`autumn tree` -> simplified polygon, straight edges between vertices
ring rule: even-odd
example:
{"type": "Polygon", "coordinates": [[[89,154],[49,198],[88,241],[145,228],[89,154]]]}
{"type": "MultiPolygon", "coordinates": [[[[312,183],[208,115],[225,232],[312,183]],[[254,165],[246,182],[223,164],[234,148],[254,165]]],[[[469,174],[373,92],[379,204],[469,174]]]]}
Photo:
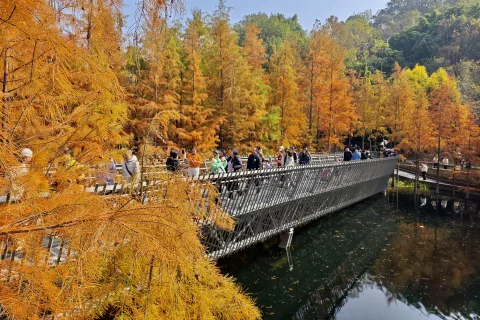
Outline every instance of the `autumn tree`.
{"type": "MultiPolygon", "coordinates": [[[[123,318],[175,318],[179,319],[232,318],[256,319],[260,316],[252,301],[229,279],[222,276],[207,257],[198,237],[200,221],[208,220],[220,228],[232,229],[232,221],[215,206],[215,191],[204,199],[199,187],[161,172],[155,179],[160,183],[149,191],[151,203],[146,205],[136,192],[117,197],[102,197],[87,193],[74,175],[79,168],[105,161],[100,157],[114,154],[119,145],[126,144],[129,137],[121,134],[126,120],[126,104],[122,90],[114,71],[98,51],[87,45],[83,33],[70,37],[66,36],[59,25],[58,12],[44,1],[20,0],[0,6],[0,47],[2,51],[2,120],[0,152],[1,184],[2,195],[15,189],[21,191],[14,204],[3,204],[0,220],[0,271],[0,303],[3,314],[13,319],[44,319],[48,317],[71,317],[89,319],[99,316],[123,318]],[[19,165],[17,156],[22,147],[29,147],[34,151],[33,162],[22,177],[15,173],[19,165]],[[66,168],[60,165],[54,170],[50,170],[67,147],[77,151],[76,158],[81,165],[66,168]]],[[[110,41],[106,33],[92,31],[90,41],[110,41]]],[[[90,10],[95,16],[98,6],[90,10]]]]}
{"type": "Polygon", "coordinates": [[[334,148],[343,146],[343,139],[349,132],[351,123],[356,117],[349,94],[349,83],[345,75],[344,57],[343,50],[340,45],[331,38],[327,31],[323,29],[315,32],[312,39],[313,57],[313,63],[317,66],[316,71],[317,75],[314,82],[313,87],[315,94],[315,102],[317,117],[316,121],[317,131],[317,145],[321,140],[327,151],[331,152],[334,148]]]}
{"type": "MultiPolygon", "coordinates": [[[[433,132],[436,142],[436,152],[440,160],[442,153],[442,149],[446,148],[450,138],[452,137],[452,123],[451,121],[457,111],[460,103],[460,94],[457,88],[456,83],[446,72],[444,69],[440,69],[431,75],[429,80],[431,88],[430,97],[430,116],[432,117],[433,125],[433,132]]],[[[439,194],[439,185],[438,181],[439,175],[439,166],[437,166],[437,184],[436,193],[439,194]]]]}
{"type": "Polygon", "coordinates": [[[272,92],[270,104],[273,106],[270,108],[279,107],[281,119],[280,122],[280,139],[278,142],[283,145],[297,145],[301,144],[302,130],[306,125],[306,117],[301,111],[298,101],[299,89],[296,81],[298,76],[295,69],[295,62],[296,56],[294,50],[294,43],[290,41],[286,41],[283,45],[275,49],[270,61],[269,70],[270,68],[270,84],[272,88],[272,92]]]}
{"type": "MultiPolygon", "coordinates": [[[[375,109],[372,120],[373,122],[373,131],[371,137],[377,142],[378,138],[383,138],[386,133],[386,119],[385,110],[388,99],[389,85],[384,75],[381,71],[377,70],[373,76],[374,85],[373,88],[374,93],[373,98],[373,104],[375,109]]],[[[377,143],[374,144],[376,152],[377,143]]]]}
{"type": "Polygon", "coordinates": [[[193,18],[188,20],[188,24],[184,38],[184,49],[186,54],[185,61],[185,69],[183,79],[183,85],[181,113],[182,115],[181,125],[177,128],[180,139],[180,143],[184,146],[191,147],[195,146],[201,154],[213,150],[216,143],[216,132],[219,127],[213,116],[214,110],[205,106],[205,102],[208,98],[207,87],[207,80],[203,73],[202,56],[205,44],[203,39],[207,33],[207,28],[204,21],[202,12],[198,10],[192,12],[193,18]]]}
{"type": "MultiPolygon", "coordinates": [[[[231,148],[236,147],[240,149],[245,148],[253,142],[252,137],[257,137],[257,128],[256,124],[262,116],[267,92],[263,83],[259,82],[261,78],[254,70],[258,68],[250,66],[242,54],[241,49],[237,43],[237,36],[229,24],[229,9],[225,5],[224,1],[220,1],[219,5],[212,19],[210,29],[211,44],[208,49],[206,70],[209,80],[208,89],[209,93],[208,105],[215,109],[215,119],[220,126],[219,133],[219,147],[224,148],[231,148]]],[[[261,56],[260,52],[256,55],[261,56]]]]}
{"type": "Polygon", "coordinates": [[[262,66],[266,63],[266,52],[262,40],[259,36],[262,31],[254,24],[246,25],[246,31],[245,40],[242,52],[247,65],[247,69],[244,73],[244,82],[246,93],[245,97],[249,114],[248,121],[250,125],[249,133],[242,142],[248,145],[250,148],[258,145],[267,146],[268,142],[269,131],[272,125],[270,114],[267,109],[268,96],[270,88],[268,85],[268,80],[265,74],[262,66]]]}
{"type": "Polygon", "coordinates": [[[403,119],[405,119],[407,110],[410,110],[413,104],[413,96],[412,88],[406,76],[406,72],[402,69],[398,63],[395,63],[393,67],[393,72],[389,80],[390,82],[388,100],[385,111],[387,124],[390,132],[390,138],[393,146],[397,145],[402,139],[405,133],[405,128],[403,119]]]}
{"type": "Polygon", "coordinates": [[[405,117],[403,120],[405,128],[404,136],[398,147],[409,153],[414,152],[416,160],[416,180],[415,189],[417,190],[419,177],[420,155],[426,150],[431,150],[433,145],[432,132],[433,128],[431,115],[429,113],[429,101],[427,92],[428,88],[428,74],[425,67],[417,66],[414,69],[405,71],[407,79],[409,80],[414,93],[413,102],[405,112],[405,117]]]}
{"type": "Polygon", "coordinates": [[[354,127],[362,139],[362,149],[365,150],[365,137],[373,131],[375,126],[375,114],[379,112],[378,107],[375,102],[375,94],[372,76],[369,72],[366,72],[365,76],[358,80],[357,88],[354,92],[354,105],[356,113],[358,116],[358,120],[354,122],[354,127]]]}

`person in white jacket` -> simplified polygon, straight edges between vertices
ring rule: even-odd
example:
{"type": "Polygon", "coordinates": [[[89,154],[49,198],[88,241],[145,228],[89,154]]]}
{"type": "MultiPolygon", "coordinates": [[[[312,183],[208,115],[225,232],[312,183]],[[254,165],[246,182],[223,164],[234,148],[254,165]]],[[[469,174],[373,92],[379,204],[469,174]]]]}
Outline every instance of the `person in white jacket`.
{"type": "Polygon", "coordinates": [[[426,176],[428,170],[428,166],[424,163],[421,163],[421,173],[424,181],[425,180],[427,179],[426,176]]]}
{"type": "Polygon", "coordinates": [[[140,165],[136,156],[134,155],[133,154],[131,150],[127,150],[124,154],[124,161],[122,164],[122,172],[124,177],[127,182],[138,182],[140,178],[140,165]]]}
{"type": "Polygon", "coordinates": [[[448,166],[449,162],[448,158],[443,158],[442,163],[444,167],[444,169],[448,169],[448,166]]]}

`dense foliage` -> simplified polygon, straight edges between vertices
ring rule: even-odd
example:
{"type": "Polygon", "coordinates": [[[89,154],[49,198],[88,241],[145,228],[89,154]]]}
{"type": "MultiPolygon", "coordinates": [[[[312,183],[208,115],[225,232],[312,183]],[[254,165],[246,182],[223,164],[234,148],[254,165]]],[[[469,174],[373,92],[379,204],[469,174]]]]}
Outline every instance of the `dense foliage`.
{"type": "Polygon", "coordinates": [[[222,276],[205,256],[197,236],[202,231],[192,221],[204,219],[208,208],[212,224],[230,229],[233,222],[218,210],[213,199],[200,198],[200,187],[163,173],[156,177],[163,185],[155,190],[158,203],[144,204],[134,193],[112,202],[83,193],[76,183],[85,167],[100,165],[126,147],[136,147],[140,157],[164,155],[169,149],[196,147],[203,155],[215,148],[236,148],[244,152],[258,145],[271,152],[280,147],[309,145],[319,151],[337,151],[353,139],[364,148],[376,148],[385,137],[393,147],[418,155],[428,150],[458,160],[459,154],[467,161],[474,161],[480,147],[478,120],[472,111],[480,96],[479,42],[479,4],[464,4],[450,8],[434,5],[437,1],[393,1],[374,18],[368,12],[353,15],[343,22],[332,16],[307,33],[300,27],[297,16],[254,14],[231,26],[228,6],[221,0],[212,16],[195,9],[183,25],[170,19],[171,13],[181,5],[176,1],[140,0],[136,26],[125,34],[122,1],[80,0],[9,0],[0,5],[0,73],[1,77],[0,180],[1,194],[14,191],[22,194],[21,204],[4,205],[0,222],[1,242],[22,252],[23,263],[17,263],[15,254],[0,262],[0,280],[10,284],[0,286],[0,304],[7,314],[17,319],[32,319],[61,314],[90,318],[107,312],[123,318],[224,319],[258,319],[258,310],[231,280],[222,276]],[[48,234],[65,240],[74,259],[53,268],[39,243],[48,234]],[[386,28],[413,10],[427,14],[432,7],[443,9],[412,20],[390,39],[385,37],[386,28]],[[34,152],[32,166],[18,176],[20,150],[27,146],[34,152]],[[57,165],[74,154],[74,165],[57,165]]]}
{"type": "Polygon", "coordinates": [[[432,72],[442,67],[458,77],[461,89],[467,102],[480,106],[480,67],[479,63],[480,41],[480,3],[473,5],[461,5],[450,7],[441,13],[436,11],[421,17],[417,25],[393,37],[390,41],[392,48],[402,51],[404,60],[407,65],[412,67],[416,64],[425,65],[428,71],[432,72]]]}

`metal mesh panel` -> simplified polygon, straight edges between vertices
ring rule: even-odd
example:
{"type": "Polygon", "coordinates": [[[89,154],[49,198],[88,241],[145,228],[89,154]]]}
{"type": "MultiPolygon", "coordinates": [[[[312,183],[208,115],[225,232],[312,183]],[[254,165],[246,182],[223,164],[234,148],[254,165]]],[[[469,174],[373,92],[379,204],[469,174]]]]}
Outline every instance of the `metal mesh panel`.
{"type": "Polygon", "coordinates": [[[373,160],[318,164],[282,169],[264,170],[204,176],[200,179],[212,181],[218,185],[220,206],[236,220],[235,230],[231,232],[216,229],[205,223],[202,229],[202,240],[207,249],[209,256],[215,259],[231,254],[241,249],[280,233],[289,228],[304,224],[312,220],[362,200],[384,190],[397,162],[397,158],[386,158],[373,160]]]}

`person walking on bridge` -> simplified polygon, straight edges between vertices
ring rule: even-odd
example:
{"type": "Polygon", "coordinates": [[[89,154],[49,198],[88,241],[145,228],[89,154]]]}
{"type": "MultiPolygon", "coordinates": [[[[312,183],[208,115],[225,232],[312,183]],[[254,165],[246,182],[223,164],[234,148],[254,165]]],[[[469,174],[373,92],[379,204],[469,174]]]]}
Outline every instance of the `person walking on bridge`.
{"type": "Polygon", "coordinates": [[[428,166],[424,163],[421,163],[421,172],[423,180],[427,180],[426,175],[428,170],[428,166]]]}
{"type": "Polygon", "coordinates": [[[167,158],[166,163],[166,168],[168,171],[175,172],[181,168],[181,164],[179,159],[178,157],[178,153],[177,151],[172,149],[170,152],[170,157],[167,158]]]}
{"type": "Polygon", "coordinates": [[[285,163],[285,168],[292,167],[296,166],[295,165],[294,158],[293,154],[294,154],[292,150],[288,150],[287,153],[287,155],[285,163]]]}
{"type": "Polygon", "coordinates": [[[188,171],[188,177],[196,179],[199,177],[200,169],[201,164],[203,163],[202,158],[197,152],[196,147],[192,147],[191,151],[187,156],[188,166],[189,164],[188,171]]]}
{"type": "Polygon", "coordinates": [[[126,150],[124,154],[124,161],[122,164],[122,172],[124,177],[127,182],[138,182],[140,177],[140,165],[136,156],[134,156],[132,151],[130,150],[126,150]]]}
{"type": "Polygon", "coordinates": [[[231,173],[232,172],[242,171],[242,163],[237,150],[234,149],[232,152],[232,155],[229,160],[227,168],[227,172],[231,173]]]}
{"type": "Polygon", "coordinates": [[[261,160],[261,162],[260,167],[263,168],[264,163],[267,162],[269,162],[265,159],[262,148],[261,146],[257,146],[256,149],[256,151],[261,160]]]}
{"type": "Polygon", "coordinates": [[[285,151],[283,146],[280,146],[278,155],[277,156],[276,162],[277,164],[277,168],[279,168],[284,167],[284,163],[286,155],[285,151]]]}
{"type": "Polygon", "coordinates": [[[434,169],[437,168],[438,164],[439,166],[439,161],[437,156],[435,155],[433,159],[433,167],[434,169]]]}
{"type": "Polygon", "coordinates": [[[228,165],[226,160],[224,156],[222,155],[221,159],[220,156],[220,151],[216,150],[215,150],[213,154],[213,158],[210,163],[210,167],[211,173],[216,174],[225,173],[225,169],[228,165]]]}
{"type": "Polygon", "coordinates": [[[360,152],[356,149],[354,149],[352,157],[352,160],[357,161],[357,160],[361,160],[361,156],[360,152]]]}
{"type": "Polygon", "coordinates": [[[444,157],[446,158],[443,158],[442,163],[444,167],[445,170],[449,168],[448,167],[449,162],[448,158],[444,157]]]}
{"type": "Polygon", "coordinates": [[[262,163],[261,159],[257,153],[257,149],[253,147],[252,152],[249,156],[247,162],[247,170],[257,170],[261,169],[261,163],[262,163]]]}
{"type": "Polygon", "coordinates": [[[302,165],[307,165],[309,164],[311,160],[311,156],[309,152],[308,151],[307,147],[304,147],[302,151],[299,156],[299,164],[302,165]]]}
{"type": "Polygon", "coordinates": [[[353,156],[352,153],[348,147],[346,147],[344,153],[344,161],[351,161],[353,156]]]}

